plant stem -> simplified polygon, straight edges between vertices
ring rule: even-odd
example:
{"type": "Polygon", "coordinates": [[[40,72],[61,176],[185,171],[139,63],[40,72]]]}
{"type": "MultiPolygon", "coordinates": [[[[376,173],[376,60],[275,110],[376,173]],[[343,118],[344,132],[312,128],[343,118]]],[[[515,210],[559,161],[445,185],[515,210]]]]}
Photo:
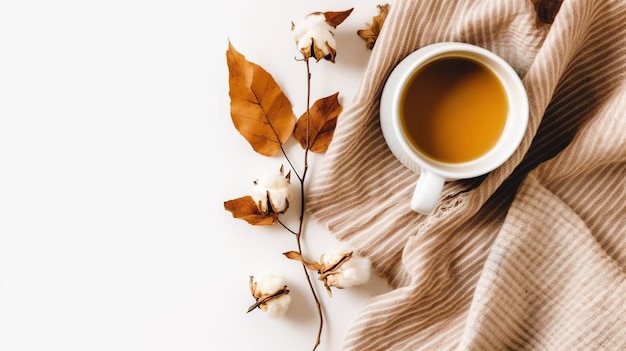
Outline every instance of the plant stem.
{"type": "MultiPolygon", "coordinates": [[[[309,133],[310,125],[310,106],[311,84],[311,78],[309,60],[304,60],[306,64],[307,80],[307,92],[306,115],[307,121],[306,146],[304,157],[304,168],[301,177],[298,177],[300,183],[301,203],[299,223],[299,227],[296,236],[297,245],[299,254],[303,257],[301,239],[303,235],[305,208],[305,182],[308,169],[308,154],[310,147],[309,133]]],[[[317,308],[319,319],[319,326],[316,341],[312,350],[316,350],[321,341],[321,335],[323,327],[323,314],[321,304],[311,280],[309,273],[304,263],[302,265],[311,293],[313,297],[317,308]]]]}
{"type": "Polygon", "coordinates": [[[283,221],[278,220],[278,223],[285,229],[291,233],[295,235],[297,234],[294,230],[290,229],[287,225],[282,222],[283,221]]]}
{"type": "MultiPolygon", "coordinates": [[[[306,146],[304,156],[304,164],[302,174],[298,173],[289,159],[281,144],[281,149],[285,157],[289,163],[300,183],[300,191],[301,203],[298,230],[295,232],[287,227],[284,223],[278,221],[285,229],[295,235],[298,251],[301,257],[304,257],[302,253],[302,244],[301,240],[304,233],[304,220],[306,204],[305,197],[305,182],[308,169],[308,158],[310,146],[310,107],[311,85],[311,77],[309,60],[305,59],[307,79],[306,122],[307,120],[306,133],[306,146]]],[[[321,336],[323,328],[323,313],[321,303],[317,295],[307,268],[302,260],[302,267],[313,298],[315,302],[319,318],[319,326],[315,343],[312,350],[315,351],[321,342],[321,336]]]]}
{"type": "Polygon", "coordinates": [[[286,152],[282,143],[280,143],[280,148],[283,155],[286,160],[289,164],[294,173],[298,179],[298,180],[302,182],[303,178],[300,176],[295,167],[292,163],[286,152]]]}

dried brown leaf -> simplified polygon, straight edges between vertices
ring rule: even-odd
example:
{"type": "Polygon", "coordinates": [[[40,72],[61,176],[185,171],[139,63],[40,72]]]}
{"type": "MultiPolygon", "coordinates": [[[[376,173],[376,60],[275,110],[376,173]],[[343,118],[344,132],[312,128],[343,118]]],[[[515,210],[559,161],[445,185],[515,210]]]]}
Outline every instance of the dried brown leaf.
{"type": "Polygon", "coordinates": [[[331,26],[335,28],[341,24],[352,12],[354,8],[350,8],[350,9],[343,11],[331,11],[323,12],[324,15],[327,23],[331,26]]]}
{"type": "Polygon", "coordinates": [[[302,256],[299,252],[293,251],[289,251],[282,254],[289,259],[299,261],[306,267],[309,269],[318,271],[322,269],[323,269],[323,265],[317,262],[307,262],[302,256]]]}
{"type": "Polygon", "coordinates": [[[342,111],[342,107],[338,100],[338,92],[334,94],[318,100],[313,104],[309,110],[309,116],[306,112],[298,119],[293,133],[294,137],[305,150],[307,147],[307,120],[310,120],[308,127],[309,134],[308,143],[308,147],[312,152],[321,153],[326,151],[333,137],[337,119],[342,111]]]}
{"type": "Polygon", "coordinates": [[[296,120],[289,100],[271,75],[260,66],[249,61],[229,43],[229,47],[226,53],[227,62],[229,70],[229,77],[231,117],[236,128],[250,144],[255,151],[266,156],[276,155],[291,135],[296,120]]]}
{"type": "Polygon", "coordinates": [[[290,251],[283,253],[284,256],[292,260],[296,260],[302,262],[303,260],[302,256],[299,252],[293,251],[290,251]]]}
{"type": "Polygon", "coordinates": [[[384,22],[386,18],[390,8],[389,3],[384,5],[378,5],[379,13],[372,18],[372,22],[367,29],[358,30],[357,32],[358,36],[362,38],[365,41],[367,49],[373,49],[373,48],[382,28],[384,22]]]}
{"type": "Polygon", "coordinates": [[[265,213],[260,210],[250,195],[236,199],[227,201],[224,202],[224,207],[227,211],[231,212],[234,218],[242,219],[253,225],[270,225],[278,223],[278,214],[271,212],[265,213]]]}

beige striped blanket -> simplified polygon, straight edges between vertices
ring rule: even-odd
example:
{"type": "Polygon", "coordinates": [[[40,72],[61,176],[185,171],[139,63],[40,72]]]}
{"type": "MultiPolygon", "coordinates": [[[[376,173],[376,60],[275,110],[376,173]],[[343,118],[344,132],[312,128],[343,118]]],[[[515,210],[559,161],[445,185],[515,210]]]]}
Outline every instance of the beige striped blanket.
{"type": "Polygon", "coordinates": [[[339,239],[347,241],[371,259],[378,273],[389,281],[393,290],[371,299],[355,319],[345,339],[344,350],[626,350],[626,0],[563,0],[556,13],[557,1],[503,0],[395,0],[358,89],[340,117],[334,139],[322,163],[317,165],[308,192],[308,210],[339,239]],[[402,166],[389,151],[381,133],[378,116],[379,97],[387,75],[402,58],[419,47],[439,41],[469,42],[489,49],[506,59],[523,79],[530,101],[530,124],[520,148],[503,166],[481,178],[446,183],[441,203],[429,217],[410,212],[409,203],[417,176],[402,166]]]}

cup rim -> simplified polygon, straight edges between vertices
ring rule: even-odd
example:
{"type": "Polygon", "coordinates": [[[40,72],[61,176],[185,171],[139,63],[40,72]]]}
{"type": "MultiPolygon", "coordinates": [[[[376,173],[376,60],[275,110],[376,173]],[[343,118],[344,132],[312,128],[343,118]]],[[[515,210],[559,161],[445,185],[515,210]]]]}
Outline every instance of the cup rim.
{"type": "Polygon", "coordinates": [[[391,147],[392,151],[403,164],[414,171],[426,170],[450,180],[472,178],[488,173],[497,168],[508,160],[518,148],[525,134],[528,125],[529,111],[528,97],[522,81],[513,68],[501,57],[489,50],[472,44],[457,42],[442,42],[422,47],[408,55],[395,66],[388,78],[382,93],[380,117],[391,119],[391,125],[381,122],[385,139],[395,138],[399,146],[391,147]],[[417,69],[428,63],[446,57],[462,57],[477,61],[490,68],[501,81],[506,93],[509,104],[509,111],[504,129],[495,146],[485,154],[475,159],[460,163],[448,163],[433,159],[416,148],[408,141],[400,124],[399,114],[400,102],[404,86],[409,80],[417,69]]]}

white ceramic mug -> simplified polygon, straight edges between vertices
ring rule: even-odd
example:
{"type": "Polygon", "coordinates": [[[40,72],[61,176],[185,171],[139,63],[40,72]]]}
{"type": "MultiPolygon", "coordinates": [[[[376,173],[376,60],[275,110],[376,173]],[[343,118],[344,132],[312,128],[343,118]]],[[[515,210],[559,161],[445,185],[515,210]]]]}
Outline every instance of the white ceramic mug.
{"type": "Polygon", "coordinates": [[[474,45],[456,42],[444,42],[425,46],[408,55],[393,69],[386,82],[382,93],[380,107],[380,122],[384,137],[391,151],[402,164],[411,170],[420,174],[410,205],[412,210],[424,214],[430,214],[439,202],[445,181],[472,178],[486,174],[495,169],[508,160],[518,147],[526,131],[529,110],[527,94],[519,76],[507,62],[492,52],[474,45]],[[457,163],[443,162],[430,157],[411,144],[402,127],[400,119],[401,97],[415,72],[429,63],[440,59],[453,57],[462,58],[480,63],[488,68],[496,75],[504,89],[508,105],[508,112],[503,130],[494,146],[486,153],[473,160],[457,163]]]}

